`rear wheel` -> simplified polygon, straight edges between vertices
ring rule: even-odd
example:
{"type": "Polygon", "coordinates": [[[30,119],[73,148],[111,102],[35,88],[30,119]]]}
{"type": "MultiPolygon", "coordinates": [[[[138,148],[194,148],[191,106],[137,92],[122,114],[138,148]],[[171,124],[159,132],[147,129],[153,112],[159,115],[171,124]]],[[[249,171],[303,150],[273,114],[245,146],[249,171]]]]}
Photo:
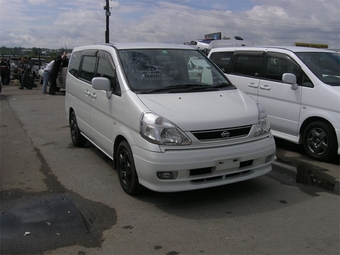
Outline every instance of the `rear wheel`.
{"type": "Polygon", "coordinates": [[[85,137],[81,134],[80,130],[77,124],[77,120],[76,115],[74,111],[73,110],[70,114],[69,122],[70,128],[71,138],[74,145],[79,146],[83,146],[86,142],[87,141],[85,137]]]}
{"type": "Polygon", "coordinates": [[[336,136],[334,131],[331,125],[325,122],[321,121],[316,121],[309,124],[305,129],[303,133],[303,146],[306,153],[309,157],[322,161],[328,161],[336,156],[337,144],[336,136]]]}
{"type": "Polygon", "coordinates": [[[133,156],[131,149],[129,145],[126,141],[122,141],[119,145],[115,154],[116,167],[118,174],[119,179],[121,186],[126,193],[130,195],[135,195],[141,192],[142,191],[142,187],[139,183],[138,178],[135,167],[133,156]]]}

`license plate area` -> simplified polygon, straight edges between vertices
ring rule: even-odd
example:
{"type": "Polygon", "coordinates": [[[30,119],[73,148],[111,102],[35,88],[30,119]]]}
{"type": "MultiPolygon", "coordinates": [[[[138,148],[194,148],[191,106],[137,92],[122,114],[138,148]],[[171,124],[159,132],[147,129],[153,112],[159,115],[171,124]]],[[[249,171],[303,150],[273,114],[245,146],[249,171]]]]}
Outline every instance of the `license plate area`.
{"type": "Polygon", "coordinates": [[[230,159],[226,160],[220,160],[216,162],[215,170],[218,171],[233,170],[237,170],[240,166],[240,160],[238,159],[230,159]]]}

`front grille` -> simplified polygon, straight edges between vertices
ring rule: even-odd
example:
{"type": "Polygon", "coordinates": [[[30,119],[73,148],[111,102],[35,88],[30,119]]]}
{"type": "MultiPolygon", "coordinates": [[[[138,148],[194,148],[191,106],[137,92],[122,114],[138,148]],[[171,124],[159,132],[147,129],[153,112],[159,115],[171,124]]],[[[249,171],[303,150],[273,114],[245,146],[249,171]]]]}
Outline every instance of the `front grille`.
{"type": "Polygon", "coordinates": [[[247,166],[251,166],[253,164],[253,160],[250,160],[246,161],[240,162],[240,168],[247,167],[247,166]]]}
{"type": "Polygon", "coordinates": [[[212,168],[210,167],[206,167],[208,168],[191,169],[190,172],[190,176],[200,175],[207,174],[211,174],[212,172],[212,168]]]}
{"type": "Polygon", "coordinates": [[[210,130],[197,131],[193,131],[192,133],[199,141],[216,140],[231,139],[235,138],[246,137],[249,133],[251,129],[251,126],[243,126],[241,127],[236,127],[220,129],[210,130]]]}
{"type": "Polygon", "coordinates": [[[253,172],[249,170],[245,170],[247,171],[244,171],[228,174],[220,176],[216,176],[204,178],[193,180],[190,181],[193,183],[200,183],[213,181],[227,179],[233,178],[239,176],[240,178],[240,176],[252,173],[253,172]]]}

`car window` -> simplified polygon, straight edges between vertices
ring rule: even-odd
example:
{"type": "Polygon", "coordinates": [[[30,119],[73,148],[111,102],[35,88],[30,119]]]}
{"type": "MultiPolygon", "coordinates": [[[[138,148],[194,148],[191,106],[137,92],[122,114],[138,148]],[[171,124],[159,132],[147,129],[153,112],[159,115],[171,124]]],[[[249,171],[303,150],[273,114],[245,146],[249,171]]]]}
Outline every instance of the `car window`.
{"type": "Polygon", "coordinates": [[[87,81],[91,82],[93,77],[94,77],[95,66],[97,58],[98,57],[92,56],[84,56],[83,59],[83,61],[79,77],[87,81]]]}
{"type": "Polygon", "coordinates": [[[308,76],[302,71],[301,84],[300,81],[300,77],[297,78],[297,82],[300,86],[300,84],[305,87],[314,87],[313,83],[312,82],[308,76]]]}
{"type": "Polygon", "coordinates": [[[163,89],[171,87],[172,92],[186,89],[191,92],[199,86],[201,90],[205,86],[211,87],[216,86],[233,87],[222,73],[201,53],[195,50],[157,49],[136,49],[134,50],[119,50],[119,56],[130,87],[134,91],[145,93],[151,90],[164,91],[163,89]]]}
{"type": "Polygon", "coordinates": [[[105,77],[109,79],[111,84],[112,89],[115,94],[122,94],[119,92],[121,92],[119,84],[117,84],[116,78],[116,74],[112,60],[109,53],[102,52],[98,52],[99,61],[98,59],[98,65],[95,77],[105,77]]]}
{"type": "Polygon", "coordinates": [[[313,87],[312,83],[308,77],[301,69],[299,65],[292,59],[287,55],[279,53],[270,53],[270,51],[267,55],[266,60],[266,67],[264,73],[264,78],[267,79],[274,80],[280,82],[282,82],[282,77],[284,73],[291,73],[295,75],[297,79],[297,84],[309,87],[313,87]]]}
{"type": "Polygon", "coordinates": [[[78,76],[78,72],[81,59],[82,53],[82,51],[77,51],[79,52],[74,52],[72,55],[71,62],[70,60],[69,67],[69,72],[76,77],[78,76]]]}
{"type": "Polygon", "coordinates": [[[285,73],[292,73],[299,77],[299,74],[300,70],[299,66],[290,59],[290,57],[283,54],[277,54],[273,55],[269,54],[268,55],[266,59],[266,67],[264,77],[270,79],[280,81],[282,81],[282,75],[285,73]]]}
{"type": "Polygon", "coordinates": [[[262,53],[258,53],[252,54],[243,53],[241,54],[236,54],[234,57],[233,65],[230,73],[233,74],[237,74],[249,76],[254,77],[259,77],[260,75],[261,68],[262,62],[262,53]]]}
{"type": "Polygon", "coordinates": [[[326,84],[333,86],[340,86],[340,58],[338,53],[334,52],[299,52],[295,54],[304,62],[304,63],[320,80],[326,84]]]}
{"type": "Polygon", "coordinates": [[[230,61],[233,55],[233,52],[215,52],[210,55],[210,59],[225,73],[227,73],[229,68],[230,61]]]}

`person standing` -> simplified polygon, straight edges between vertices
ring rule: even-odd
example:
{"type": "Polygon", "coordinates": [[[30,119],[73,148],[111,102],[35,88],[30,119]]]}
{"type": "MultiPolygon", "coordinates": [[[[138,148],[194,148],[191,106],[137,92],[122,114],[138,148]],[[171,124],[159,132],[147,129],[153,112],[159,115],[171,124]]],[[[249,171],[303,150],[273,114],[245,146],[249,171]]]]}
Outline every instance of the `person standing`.
{"type": "Polygon", "coordinates": [[[43,78],[42,93],[44,94],[48,94],[47,89],[48,84],[50,81],[50,77],[54,63],[54,60],[52,60],[52,61],[48,63],[44,70],[43,74],[43,78]]]}
{"type": "Polygon", "coordinates": [[[9,85],[8,74],[10,70],[10,69],[7,62],[4,58],[2,58],[0,64],[1,72],[1,76],[2,84],[5,85],[9,85]]]}
{"type": "Polygon", "coordinates": [[[63,60],[66,56],[66,52],[63,52],[65,53],[61,56],[58,56],[58,57],[54,59],[54,63],[51,72],[50,79],[51,83],[50,85],[49,94],[54,95],[55,95],[56,89],[56,82],[58,74],[62,67],[62,64],[63,60]]]}
{"type": "Polygon", "coordinates": [[[6,85],[9,85],[11,78],[11,65],[9,57],[8,59],[7,57],[6,61],[8,68],[7,77],[7,81],[6,85]]]}
{"type": "Polygon", "coordinates": [[[27,64],[28,63],[30,68],[29,69],[29,76],[28,74],[29,80],[29,87],[34,88],[32,87],[36,87],[34,83],[34,73],[33,75],[34,71],[33,73],[34,65],[34,61],[33,63],[31,56],[30,58],[29,56],[28,60],[27,64]]]}
{"type": "Polygon", "coordinates": [[[24,58],[25,64],[25,68],[23,84],[25,85],[23,86],[27,88],[25,89],[32,89],[32,84],[30,76],[32,67],[31,65],[28,57],[26,57],[24,58]]]}
{"type": "Polygon", "coordinates": [[[26,89],[26,88],[23,83],[25,70],[25,63],[24,58],[20,58],[20,60],[18,64],[18,77],[20,84],[19,89],[26,89]]]}

